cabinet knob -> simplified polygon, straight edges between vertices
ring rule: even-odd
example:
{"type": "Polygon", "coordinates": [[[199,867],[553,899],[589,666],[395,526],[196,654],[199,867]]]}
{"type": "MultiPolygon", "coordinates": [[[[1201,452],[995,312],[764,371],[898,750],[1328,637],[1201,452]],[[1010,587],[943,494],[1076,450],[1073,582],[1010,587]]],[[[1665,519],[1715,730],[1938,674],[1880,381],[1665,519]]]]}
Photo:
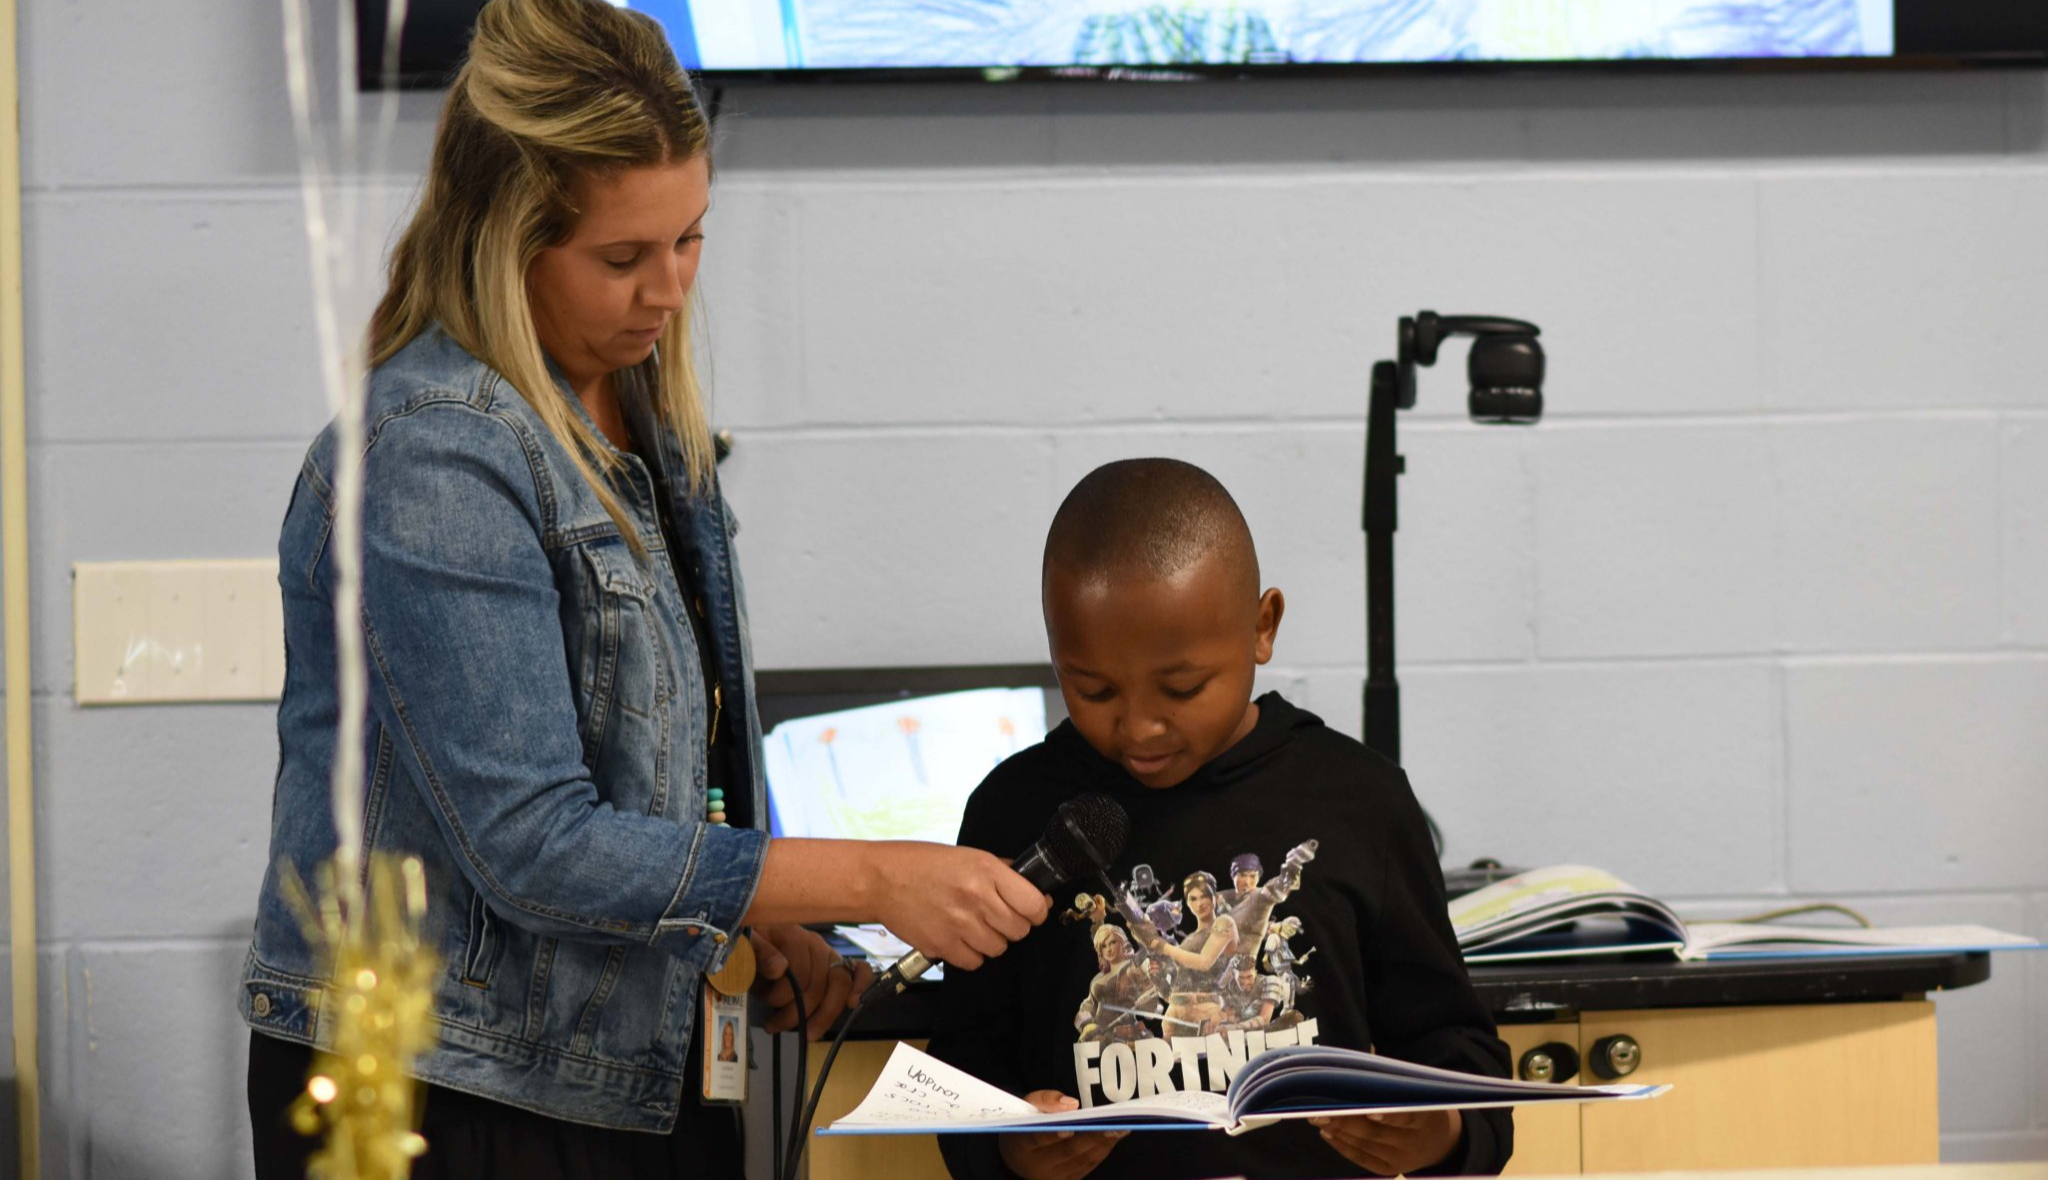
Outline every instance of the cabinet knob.
{"type": "Polygon", "coordinates": [[[1590,1066],[1592,1072],[1604,1079],[1614,1079],[1624,1077],[1634,1072],[1641,1063],[1641,1047],[1635,1039],[1625,1034],[1617,1034],[1599,1039],[1592,1047],[1590,1066]]]}
{"type": "Polygon", "coordinates": [[[1562,1042],[1549,1042],[1531,1049],[1522,1055],[1517,1066],[1521,1080],[1537,1082],[1566,1082],[1578,1074],[1580,1061],[1575,1047],[1562,1042]]]}

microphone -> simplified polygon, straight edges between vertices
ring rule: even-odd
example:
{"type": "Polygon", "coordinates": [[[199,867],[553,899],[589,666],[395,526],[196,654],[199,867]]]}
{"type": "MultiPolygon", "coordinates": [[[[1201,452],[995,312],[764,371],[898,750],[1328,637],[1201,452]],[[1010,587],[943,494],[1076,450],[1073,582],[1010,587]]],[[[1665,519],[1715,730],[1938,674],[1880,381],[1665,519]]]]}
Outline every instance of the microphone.
{"type": "MultiPolygon", "coordinates": [[[[1011,862],[1011,867],[1042,892],[1050,893],[1063,883],[1102,872],[1122,851],[1129,835],[1130,821],[1122,806],[1107,795],[1097,793],[1072,798],[1059,807],[1040,839],[1011,862]]],[[[882,996],[901,993],[909,983],[929,970],[933,962],[921,952],[915,951],[901,958],[877,978],[862,998],[861,1005],[882,996]]]]}

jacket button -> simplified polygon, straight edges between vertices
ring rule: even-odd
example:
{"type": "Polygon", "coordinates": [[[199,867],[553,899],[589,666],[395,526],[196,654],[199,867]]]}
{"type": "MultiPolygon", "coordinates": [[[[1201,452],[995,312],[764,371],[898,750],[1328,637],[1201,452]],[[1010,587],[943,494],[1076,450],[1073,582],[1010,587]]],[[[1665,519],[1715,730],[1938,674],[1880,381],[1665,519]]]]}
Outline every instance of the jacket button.
{"type": "Polygon", "coordinates": [[[728,936],[722,932],[713,934],[714,942],[721,945],[725,944],[728,940],[728,936]]]}
{"type": "Polygon", "coordinates": [[[251,1004],[251,1009],[254,1015],[260,1018],[268,1017],[272,1009],[272,1003],[267,994],[260,992],[254,995],[251,1004]]]}

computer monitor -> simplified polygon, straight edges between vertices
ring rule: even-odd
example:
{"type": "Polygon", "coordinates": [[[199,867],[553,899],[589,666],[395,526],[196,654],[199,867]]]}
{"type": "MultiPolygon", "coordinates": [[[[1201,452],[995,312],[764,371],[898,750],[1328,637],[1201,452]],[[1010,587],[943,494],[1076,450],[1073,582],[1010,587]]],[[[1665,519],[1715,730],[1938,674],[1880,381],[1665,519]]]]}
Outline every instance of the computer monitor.
{"type": "Polygon", "coordinates": [[[768,671],[756,674],[772,835],[873,840],[908,839],[953,842],[968,796],[998,762],[1040,740],[1066,716],[1052,670],[1044,665],[977,666],[768,671]]]}

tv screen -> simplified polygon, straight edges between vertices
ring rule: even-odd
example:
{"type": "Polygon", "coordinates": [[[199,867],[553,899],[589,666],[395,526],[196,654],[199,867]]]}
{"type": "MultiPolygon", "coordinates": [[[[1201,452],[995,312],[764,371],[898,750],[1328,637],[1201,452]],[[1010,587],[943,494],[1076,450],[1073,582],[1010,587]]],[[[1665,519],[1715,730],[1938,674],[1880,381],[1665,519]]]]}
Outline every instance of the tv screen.
{"type": "MultiPolygon", "coordinates": [[[[713,81],[817,77],[1166,78],[1386,69],[1531,68],[1571,65],[1664,66],[2039,64],[2048,59],[2048,5],[2039,0],[1223,0],[1165,3],[1148,0],[612,0],[662,21],[681,60],[713,81]]],[[[412,0],[402,51],[401,84],[436,85],[452,70],[480,0],[412,0]]],[[[358,0],[364,84],[375,84],[385,0],[358,0]]]]}
{"type": "Polygon", "coordinates": [[[1044,0],[717,0],[630,0],[664,23],[684,60],[699,68],[749,70],[894,68],[1341,64],[1476,61],[1609,61],[1633,58],[1882,57],[1894,53],[1896,29],[1891,0],[1776,0],[1743,4],[1694,0],[1247,0],[1205,4],[1044,0]]]}
{"type": "Polygon", "coordinates": [[[955,839],[967,797],[997,763],[1041,739],[1065,715],[1049,667],[957,667],[761,673],[758,678],[771,835],[871,840],[910,839],[950,843],[955,839]]]}

